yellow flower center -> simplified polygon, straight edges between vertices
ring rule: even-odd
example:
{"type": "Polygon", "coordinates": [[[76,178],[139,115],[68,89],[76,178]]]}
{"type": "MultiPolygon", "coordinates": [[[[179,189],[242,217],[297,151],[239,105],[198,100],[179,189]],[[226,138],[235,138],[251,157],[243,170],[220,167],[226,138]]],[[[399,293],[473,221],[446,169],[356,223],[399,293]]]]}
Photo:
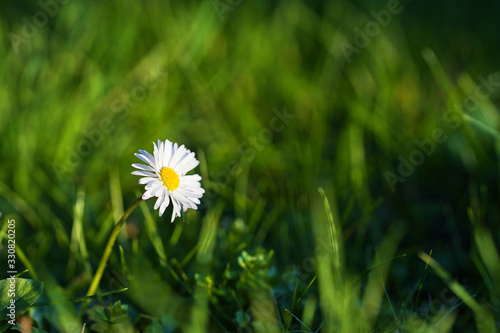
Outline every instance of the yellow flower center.
{"type": "Polygon", "coordinates": [[[167,167],[163,167],[160,171],[160,177],[163,182],[163,183],[167,188],[170,192],[178,188],[180,181],[178,174],[171,168],[167,167]]]}

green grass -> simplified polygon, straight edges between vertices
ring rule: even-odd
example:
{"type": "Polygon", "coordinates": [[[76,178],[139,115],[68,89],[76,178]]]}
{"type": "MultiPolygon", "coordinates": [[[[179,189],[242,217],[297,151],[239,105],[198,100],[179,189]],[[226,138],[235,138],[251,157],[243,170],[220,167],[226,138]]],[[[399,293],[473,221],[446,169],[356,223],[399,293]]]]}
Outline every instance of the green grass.
{"type": "MultiPolygon", "coordinates": [[[[401,2],[403,10],[348,62],[339,44],[354,43],[355,26],[363,28],[388,3],[354,2],[310,3],[297,1],[243,2],[219,13],[212,2],[69,2],[17,48],[8,39],[23,34],[24,17],[30,20],[41,8],[35,1],[0,5],[0,188],[2,279],[7,277],[8,219],[16,220],[17,269],[30,287],[44,285],[40,297],[16,318],[47,332],[87,332],[496,332],[500,321],[500,205],[500,141],[498,37],[494,34],[499,5],[448,8],[432,3],[401,2]],[[171,206],[160,219],[151,199],[139,204],[119,233],[96,294],[85,299],[114,225],[144,190],[132,173],[138,149],[150,150],[157,139],[179,142],[196,153],[205,194],[198,212],[191,210],[170,224],[171,206]],[[421,164],[401,173],[401,166],[419,154],[421,164]],[[447,28],[466,21],[471,33],[447,28]],[[476,105],[467,104],[476,95],[476,105]],[[427,145],[428,153],[416,141],[427,145]]],[[[1,294],[0,309],[4,310],[6,296],[1,294]]]]}

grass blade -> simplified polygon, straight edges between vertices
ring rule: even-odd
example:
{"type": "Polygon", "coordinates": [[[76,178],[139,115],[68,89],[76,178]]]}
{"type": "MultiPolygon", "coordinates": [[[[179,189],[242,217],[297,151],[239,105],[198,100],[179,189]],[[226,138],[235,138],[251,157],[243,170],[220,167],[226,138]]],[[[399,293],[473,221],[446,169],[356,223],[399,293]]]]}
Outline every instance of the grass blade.
{"type": "Polygon", "coordinates": [[[428,255],[420,251],[419,256],[423,261],[428,263],[434,270],[437,274],[459,298],[474,312],[478,332],[483,333],[493,333],[497,332],[494,318],[489,311],[474,300],[473,296],[470,295],[462,285],[452,279],[451,275],[436,261],[428,255]]]}

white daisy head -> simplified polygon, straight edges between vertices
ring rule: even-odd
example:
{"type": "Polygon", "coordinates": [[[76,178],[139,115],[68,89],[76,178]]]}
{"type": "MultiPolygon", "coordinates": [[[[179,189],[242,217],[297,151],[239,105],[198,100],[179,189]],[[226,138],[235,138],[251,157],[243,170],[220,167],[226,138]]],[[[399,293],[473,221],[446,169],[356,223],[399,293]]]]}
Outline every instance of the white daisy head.
{"type": "Polygon", "coordinates": [[[159,209],[159,215],[160,217],[163,213],[171,201],[173,208],[171,223],[173,222],[176,216],[181,216],[181,209],[185,212],[188,208],[196,209],[200,203],[200,199],[205,191],[201,186],[200,182],[201,178],[198,174],[186,175],[186,173],[195,168],[199,163],[194,154],[183,145],[179,147],[177,143],[173,143],[166,139],[164,143],[158,140],[158,143],[153,143],[154,147],[153,155],[143,150],[139,150],[135,155],[147,164],[136,163],[131,165],[138,170],[131,172],[136,175],[144,177],[139,180],[139,184],[145,184],[145,191],[141,198],[146,200],[152,197],[158,197],[153,209],[159,209]]]}

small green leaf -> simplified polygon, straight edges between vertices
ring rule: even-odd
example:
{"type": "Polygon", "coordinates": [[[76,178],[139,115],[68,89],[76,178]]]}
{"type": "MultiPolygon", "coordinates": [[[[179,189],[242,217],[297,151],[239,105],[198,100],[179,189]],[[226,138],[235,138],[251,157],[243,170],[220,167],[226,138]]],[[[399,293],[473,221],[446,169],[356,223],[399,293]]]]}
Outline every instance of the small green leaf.
{"type": "Polygon", "coordinates": [[[8,318],[6,308],[11,303],[11,299],[15,299],[15,312],[19,313],[27,308],[37,300],[42,294],[44,285],[42,281],[19,278],[15,278],[15,292],[12,291],[11,286],[13,286],[12,280],[8,279],[0,280],[0,320],[8,318]]]}
{"type": "Polygon", "coordinates": [[[96,314],[101,320],[109,322],[110,320],[109,316],[108,316],[104,310],[100,309],[96,309],[96,314]]]}

